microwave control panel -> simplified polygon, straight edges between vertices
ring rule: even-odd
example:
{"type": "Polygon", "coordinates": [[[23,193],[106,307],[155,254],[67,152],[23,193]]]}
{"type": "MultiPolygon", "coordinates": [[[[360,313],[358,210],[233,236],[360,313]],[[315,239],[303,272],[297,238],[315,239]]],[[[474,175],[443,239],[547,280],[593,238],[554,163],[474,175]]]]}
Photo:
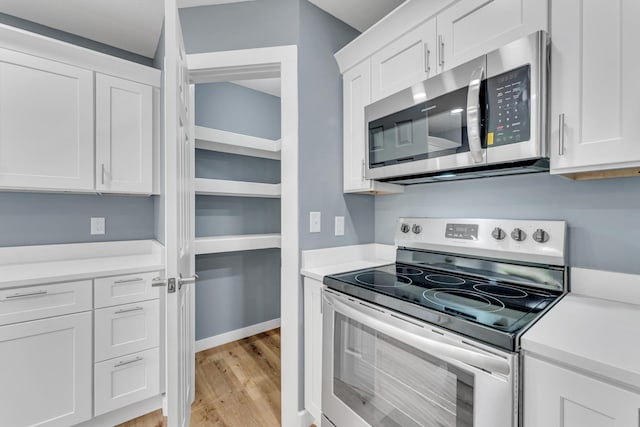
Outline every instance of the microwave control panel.
{"type": "Polygon", "coordinates": [[[487,147],[505,145],[528,141],[530,137],[530,86],[531,76],[530,65],[526,65],[487,79],[488,120],[487,127],[487,147]]]}

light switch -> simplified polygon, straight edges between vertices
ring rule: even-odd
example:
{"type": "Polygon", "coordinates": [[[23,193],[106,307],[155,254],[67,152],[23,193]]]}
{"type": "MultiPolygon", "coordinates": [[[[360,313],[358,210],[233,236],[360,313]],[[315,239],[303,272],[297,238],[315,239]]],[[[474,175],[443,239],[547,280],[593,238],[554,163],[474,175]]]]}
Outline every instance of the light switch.
{"type": "Polygon", "coordinates": [[[91,235],[104,235],[105,233],[105,218],[103,217],[91,217],[91,235]]]}
{"type": "Polygon", "coordinates": [[[336,216],[335,219],[335,236],[344,236],[344,216],[336,216]]]}
{"type": "Polygon", "coordinates": [[[317,233],[321,232],[321,213],[319,212],[310,212],[310,233],[317,233]]]}

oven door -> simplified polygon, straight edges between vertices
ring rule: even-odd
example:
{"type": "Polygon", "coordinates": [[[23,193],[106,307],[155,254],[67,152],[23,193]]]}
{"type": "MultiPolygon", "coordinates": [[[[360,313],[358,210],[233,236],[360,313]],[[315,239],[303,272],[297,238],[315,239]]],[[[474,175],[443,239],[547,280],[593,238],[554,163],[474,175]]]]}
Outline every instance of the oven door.
{"type": "Polygon", "coordinates": [[[323,425],[342,427],[383,426],[403,427],[426,426],[461,427],[514,427],[517,418],[516,393],[517,358],[513,354],[486,350],[482,344],[472,345],[465,342],[459,337],[435,327],[331,291],[325,291],[323,298],[323,352],[322,397],[323,425]]]}
{"type": "Polygon", "coordinates": [[[382,179],[455,169],[486,164],[486,147],[483,128],[485,97],[486,56],[482,56],[390,96],[365,107],[367,143],[365,177],[369,179],[382,179]]]}

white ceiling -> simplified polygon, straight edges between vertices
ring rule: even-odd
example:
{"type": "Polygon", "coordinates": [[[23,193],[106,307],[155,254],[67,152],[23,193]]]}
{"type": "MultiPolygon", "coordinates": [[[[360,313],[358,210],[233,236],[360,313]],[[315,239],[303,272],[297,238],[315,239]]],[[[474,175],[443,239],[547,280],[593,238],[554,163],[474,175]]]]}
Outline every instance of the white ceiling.
{"type": "MultiPolygon", "coordinates": [[[[0,12],[4,13],[93,40],[150,58],[154,56],[163,24],[164,2],[159,0],[0,0],[0,12]]],[[[308,0],[312,3],[360,31],[364,31],[400,4],[403,0],[308,0]]],[[[180,7],[185,7],[260,0],[179,0],[180,7]]]]}
{"type": "Polygon", "coordinates": [[[0,0],[0,12],[14,16],[67,32],[151,58],[154,56],[163,24],[164,4],[163,0],[0,0]]]}
{"type": "Polygon", "coordinates": [[[358,30],[363,32],[402,3],[404,0],[309,0],[310,2],[358,30]]]}

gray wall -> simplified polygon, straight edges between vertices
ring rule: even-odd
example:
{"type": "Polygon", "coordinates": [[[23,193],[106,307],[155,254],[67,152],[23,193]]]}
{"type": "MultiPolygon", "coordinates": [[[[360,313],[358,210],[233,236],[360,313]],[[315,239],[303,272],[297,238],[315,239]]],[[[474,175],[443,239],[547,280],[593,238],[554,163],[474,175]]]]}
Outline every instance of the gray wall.
{"type": "Polygon", "coordinates": [[[64,194],[13,193],[0,193],[0,246],[12,246],[123,240],[154,239],[154,222],[149,220],[153,217],[153,200],[148,197],[81,195],[64,194]],[[106,227],[105,235],[90,236],[90,217],[105,217],[106,227]]]}
{"type": "Polygon", "coordinates": [[[89,39],[29,21],[10,15],[5,14],[0,12],[0,23],[15,27],[52,38],[90,49],[127,60],[149,66],[154,66],[153,59],[108,45],[89,39]]]}
{"type": "Polygon", "coordinates": [[[195,107],[196,111],[196,125],[208,127],[258,137],[276,140],[281,138],[281,123],[280,98],[261,92],[231,83],[221,82],[196,85],[195,107]],[[224,103],[217,101],[224,98],[224,103]]]}
{"type": "Polygon", "coordinates": [[[569,227],[569,259],[572,266],[640,274],[640,179],[630,178],[584,181],[574,181],[547,174],[489,178],[475,180],[427,184],[406,187],[405,195],[375,196],[375,242],[393,244],[393,231],[397,218],[401,216],[471,217],[530,219],[550,219],[567,220],[569,227]]]}
{"type": "Polygon", "coordinates": [[[200,277],[196,286],[196,339],[199,340],[280,317],[280,251],[276,249],[261,250],[207,255],[201,255],[196,258],[196,269],[200,277]]]}
{"type": "Polygon", "coordinates": [[[195,223],[196,237],[249,234],[280,233],[280,199],[272,199],[217,196],[196,196],[196,202],[195,223]]]}
{"type": "Polygon", "coordinates": [[[298,15],[298,0],[262,0],[254,1],[180,9],[180,15],[186,48],[188,53],[195,53],[297,44],[299,24],[298,15]]]}
{"type": "Polygon", "coordinates": [[[303,250],[373,242],[374,197],[363,195],[343,195],[342,173],[343,163],[342,140],[343,126],[342,103],[342,78],[333,54],[358,35],[357,31],[306,1],[300,1],[300,8],[299,85],[299,182],[300,242],[303,250]],[[310,211],[321,211],[321,233],[309,233],[309,215],[310,211]],[[345,216],[345,235],[340,237],[334,235],[334,216],[345,216]]]}

